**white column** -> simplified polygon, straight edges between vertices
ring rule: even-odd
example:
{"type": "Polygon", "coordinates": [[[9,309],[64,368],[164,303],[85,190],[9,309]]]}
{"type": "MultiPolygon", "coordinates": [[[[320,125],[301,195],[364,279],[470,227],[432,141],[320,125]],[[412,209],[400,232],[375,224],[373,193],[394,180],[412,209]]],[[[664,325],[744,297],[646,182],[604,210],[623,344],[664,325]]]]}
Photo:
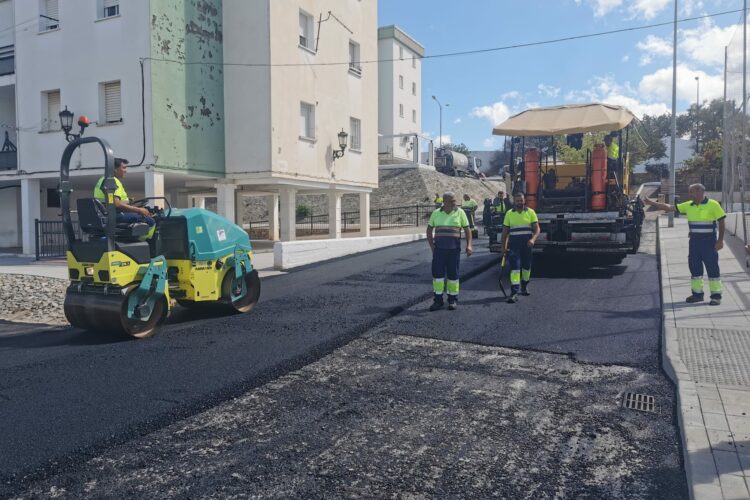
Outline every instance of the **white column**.
{"type": "Polygon", "coordinates": [[[421,148],[420,139],[418,135],[414,135],[413,137],[412,135],[413,143],[413,161],[416,165],[420,163],[420,152],[421,148]]]}
{"type": "Polygon", "coordinates": [[[296,190],[292,188],[282,188],[280,194],[280,239],[282,242],[287,241],[294,241],[296,238],[296,190]]]}
{"type": "Polygon", "coordinates": [[[435,159],[434,142],[430,141],[428,149],[428,163],[431,167],[435,165],[435,159]]]}
{"type": "MultiPolygon", "coordinates": [[[[153,170],[147,170],[144,174],[145,194],[145,198],[153,198],[164,197],[164,175],[153,170]]],[[[156,200],[152,202],[149,202],[149,206],[152,205],[164,208],[165,205],[164,200],[156,200]]]]}
{"type": "Polygon", "coordinates": [[[235,194],[236,186],[231,184],[216,184],[217,198],[217,213],[232,222],[235,222],[235,194]]]}
{"type": "Polygon", "coordinates": [[[244,216],[245,208],[244,201],[245,197],[242,191],[236,191],[235,196],[235,212],[236,224],[242,227],[244,220],[244,216]]]}
{"type": "Polygon", "coordinates": [[[329,238],[334,239],[340,239],[342,234],[341,209],[342,193],[335,190],[329,190],[328,198],[329,204],[328,216],[329,232],[329,238]]]}
{"type": "Polygon", "coordinates": [[[370,237],[370,193],[360,193],[359,198],[360,222],[360,237],[370,237]]]}
{"type": "Polygon", "coordinates": [[[30,255],[35,253],[35,220],[40,218],[41,211],[40,194],[40,181],[37,179],[21,179],[21,211],[22,253],[30,255]]]}
{"type": "Polygon", "coordinates": [[[205,209],[205,196],[192,196],[192,205],[194,208],[198,208],[205,209]]]}
{"type": "Polygon", "coordinates": [[[266,197],[267,208],[268,212],[269,230],[269,240],[274,241],[278,241],[280,237],[279,226],[279,195],[271,195],[266,197]]]}

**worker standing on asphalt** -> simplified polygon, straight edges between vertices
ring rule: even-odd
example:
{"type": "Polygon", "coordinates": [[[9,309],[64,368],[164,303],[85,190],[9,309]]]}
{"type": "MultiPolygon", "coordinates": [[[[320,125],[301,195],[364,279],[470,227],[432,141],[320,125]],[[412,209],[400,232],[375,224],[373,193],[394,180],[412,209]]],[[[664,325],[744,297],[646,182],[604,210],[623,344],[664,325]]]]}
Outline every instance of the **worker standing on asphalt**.
{"type": "Polygon", "coordinates": [[[427,227],[427,240],[433,254],[432,263],[432,269],[434,301],[430,307],[430,311],[436,311],[444,307],[443,295],[447,290],[448,300],[448,308],[453,311],[457,306],[459,290],[459,269],[462,232],[466,235],[466,256],[472,256],[472,237],[466,213],[457,207],[455,196],[452,192],[446,192],[443,196],[443,206],[432,213],[427,227]]]}
{"type": "Polygon", "coordinates": [[[514,209],[505,214],[503,225],[502,247],[507,254],[510,268],[511,288],[511,295],[508,299],[508,303],[517,303],[519,291],[524,296],[531,295],[527,288],[531,277],[532,249],[540,233],[540,228],[537,215],[533,209],[525,206],[525,197],[523,193],[517,193],[514,197],[514,209]]]}
{"type": "Polygon", "coordinates": [[[512,204],[508,197],[505,194],[503,190],[497,192],[497,197],[493,201],[494,212],[497,214],[505,214],[507,211],[512,209],[512,204]]]}
{"type": "Polygon", "coordinates": [[[687,216],[689,227],[689,250],[688,263],[691,275],[691,287],[692,295],[686,298],[686,303],[696,303],[704,301],[704,286],[703,273],[704,265],[709,279],[710,305],[720,305],[722,296],[718,251],[723,248],[726,214],[718,202],[705,196],[705,187],[701,184],[694,184],[689,187],[690,200],[674,206],[668,204],[655,202],[647,198],[643,198],[644,204],[669,212],[676,211],[687,216]]]}
{"type": "Polygon", "coordinates": [[[470,229],[474,229],[475,221],[475,217],[478,206],[477,202],[471,198],[468,194],[464,194],[463,199],[464,200],[461,206],[462,210],[466,213],[469,224],[470,229]]]}
{"type": "Polygon", "coordinates": [[[440,208],[442,206],[443,202],[443,197],[436,193],[434,200],[434,205],[435,203],[436,208],[440,208]]]}

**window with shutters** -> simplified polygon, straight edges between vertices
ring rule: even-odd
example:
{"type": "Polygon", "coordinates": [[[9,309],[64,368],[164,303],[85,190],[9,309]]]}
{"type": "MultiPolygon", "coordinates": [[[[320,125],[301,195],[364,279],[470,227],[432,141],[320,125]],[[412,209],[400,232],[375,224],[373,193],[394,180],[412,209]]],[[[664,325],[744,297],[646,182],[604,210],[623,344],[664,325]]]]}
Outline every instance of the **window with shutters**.
{"type": "Polygon", "coordinates": [[[399,87],[400,89],[404,89],[404,77],[401,75],[399,75],[399,87]]]}
{"type": "Polygon", "coordinates": [[[399,104],[399,115],[402,119],[404,116],[404,106],[403,104],[399,104]]]}
{"type": "Polygon", "coordinates": [[[59,114],[61,110],[60,90],[51,90],[49,91],[42,92],[42,120],[40,130],[43,131],[55,131],[60,130],[60,123],[59,114]]]}
{"type": "Polygon", "coordinates": [[[349,40],[349,71],[354,74],[358,76],[362,74],[362,69],[360,63],[360,45],[356,42],[349,40]]]}
{"type": "Polygon", "coordinates": [[[417,122],[417,114],[416,110],[412,110],[412,122],[415,123],[417,122]]]}
{"type": "Polygon", "coordinates": [[[312,104],[301,102],[300,109],[300,138],[304,139],[313,140],[315,139],[315,108],[312,104]]]}
{"type": "Polygon", "coordinates": [[[315,50],[314,41],[314,20],[312,16],[301,10],[299,12],[299,46],[313,52],[315,50]]]}
{"type": "Polygon", "coordinates": [[[350,118],[350,149],[356,151],[361,151],[361,120],[351,117],[350,118]]]}
{"type": "Polygon", "coordinates": [[[99,124],[113,124],[122,122],[121,91],[121,85],[120,81],[114,81],[110,82],[105,82],[100,84],[100,115],[99,124]]]}
{"type": "Polygon", "coordinates": [[[39,0],[39,31],[42,32],[58,29],[60,28],[59,13],[58,0],[39,0]]]}
{"type": "Polygon", "coordinates": [[[413,82],[412,85],[412,95],[416,96],[417,94],[417,87],[416,82],[413,82]]]}
{"type": "Polygon", "coordinates": [[[97,0],[97,19],[104,19],[119,16],[120,12],[120,0],[97,0]]]}

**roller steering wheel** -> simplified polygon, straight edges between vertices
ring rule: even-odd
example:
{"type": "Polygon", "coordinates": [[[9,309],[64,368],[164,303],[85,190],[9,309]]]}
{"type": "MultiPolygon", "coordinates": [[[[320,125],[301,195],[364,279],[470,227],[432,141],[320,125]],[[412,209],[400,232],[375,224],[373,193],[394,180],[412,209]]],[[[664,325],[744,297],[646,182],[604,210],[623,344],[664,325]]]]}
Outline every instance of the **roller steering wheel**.
{"type": "Polygon", "coordinates": [[[137,200],[136,200],[131,203],[132,206],[140,208],[148,208],[153,214],[165,217],[169,217],[171,213],[172,208],[169,200],[165,197],[149,197],[137,200]],[[157,207],[151,207],[147,206],[147,201],[155,201],[158,200],[163,200],[167,207],[166,215],[164,215],[164,210],[157,207]]]}

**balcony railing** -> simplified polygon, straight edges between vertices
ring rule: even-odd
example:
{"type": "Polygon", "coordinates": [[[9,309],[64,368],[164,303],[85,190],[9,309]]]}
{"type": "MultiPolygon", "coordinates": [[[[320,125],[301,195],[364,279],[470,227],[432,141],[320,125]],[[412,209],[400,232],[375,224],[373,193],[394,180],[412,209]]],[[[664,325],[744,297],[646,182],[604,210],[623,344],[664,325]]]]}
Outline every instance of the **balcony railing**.
{"type": "Polygon", "coordinates": [[[7,170],[14,170],[18,168],[17,163],[17,147],[10,141],[8,132],[5,131],[4,141],[0,146],[0,171],[7,170]]]}
{"type": "Polygon", "coordinates": [[[0,47],[0,76],[8,75],[15,73],[15,50],[14,45],[9,45],[7,46],[0,47]]]}

